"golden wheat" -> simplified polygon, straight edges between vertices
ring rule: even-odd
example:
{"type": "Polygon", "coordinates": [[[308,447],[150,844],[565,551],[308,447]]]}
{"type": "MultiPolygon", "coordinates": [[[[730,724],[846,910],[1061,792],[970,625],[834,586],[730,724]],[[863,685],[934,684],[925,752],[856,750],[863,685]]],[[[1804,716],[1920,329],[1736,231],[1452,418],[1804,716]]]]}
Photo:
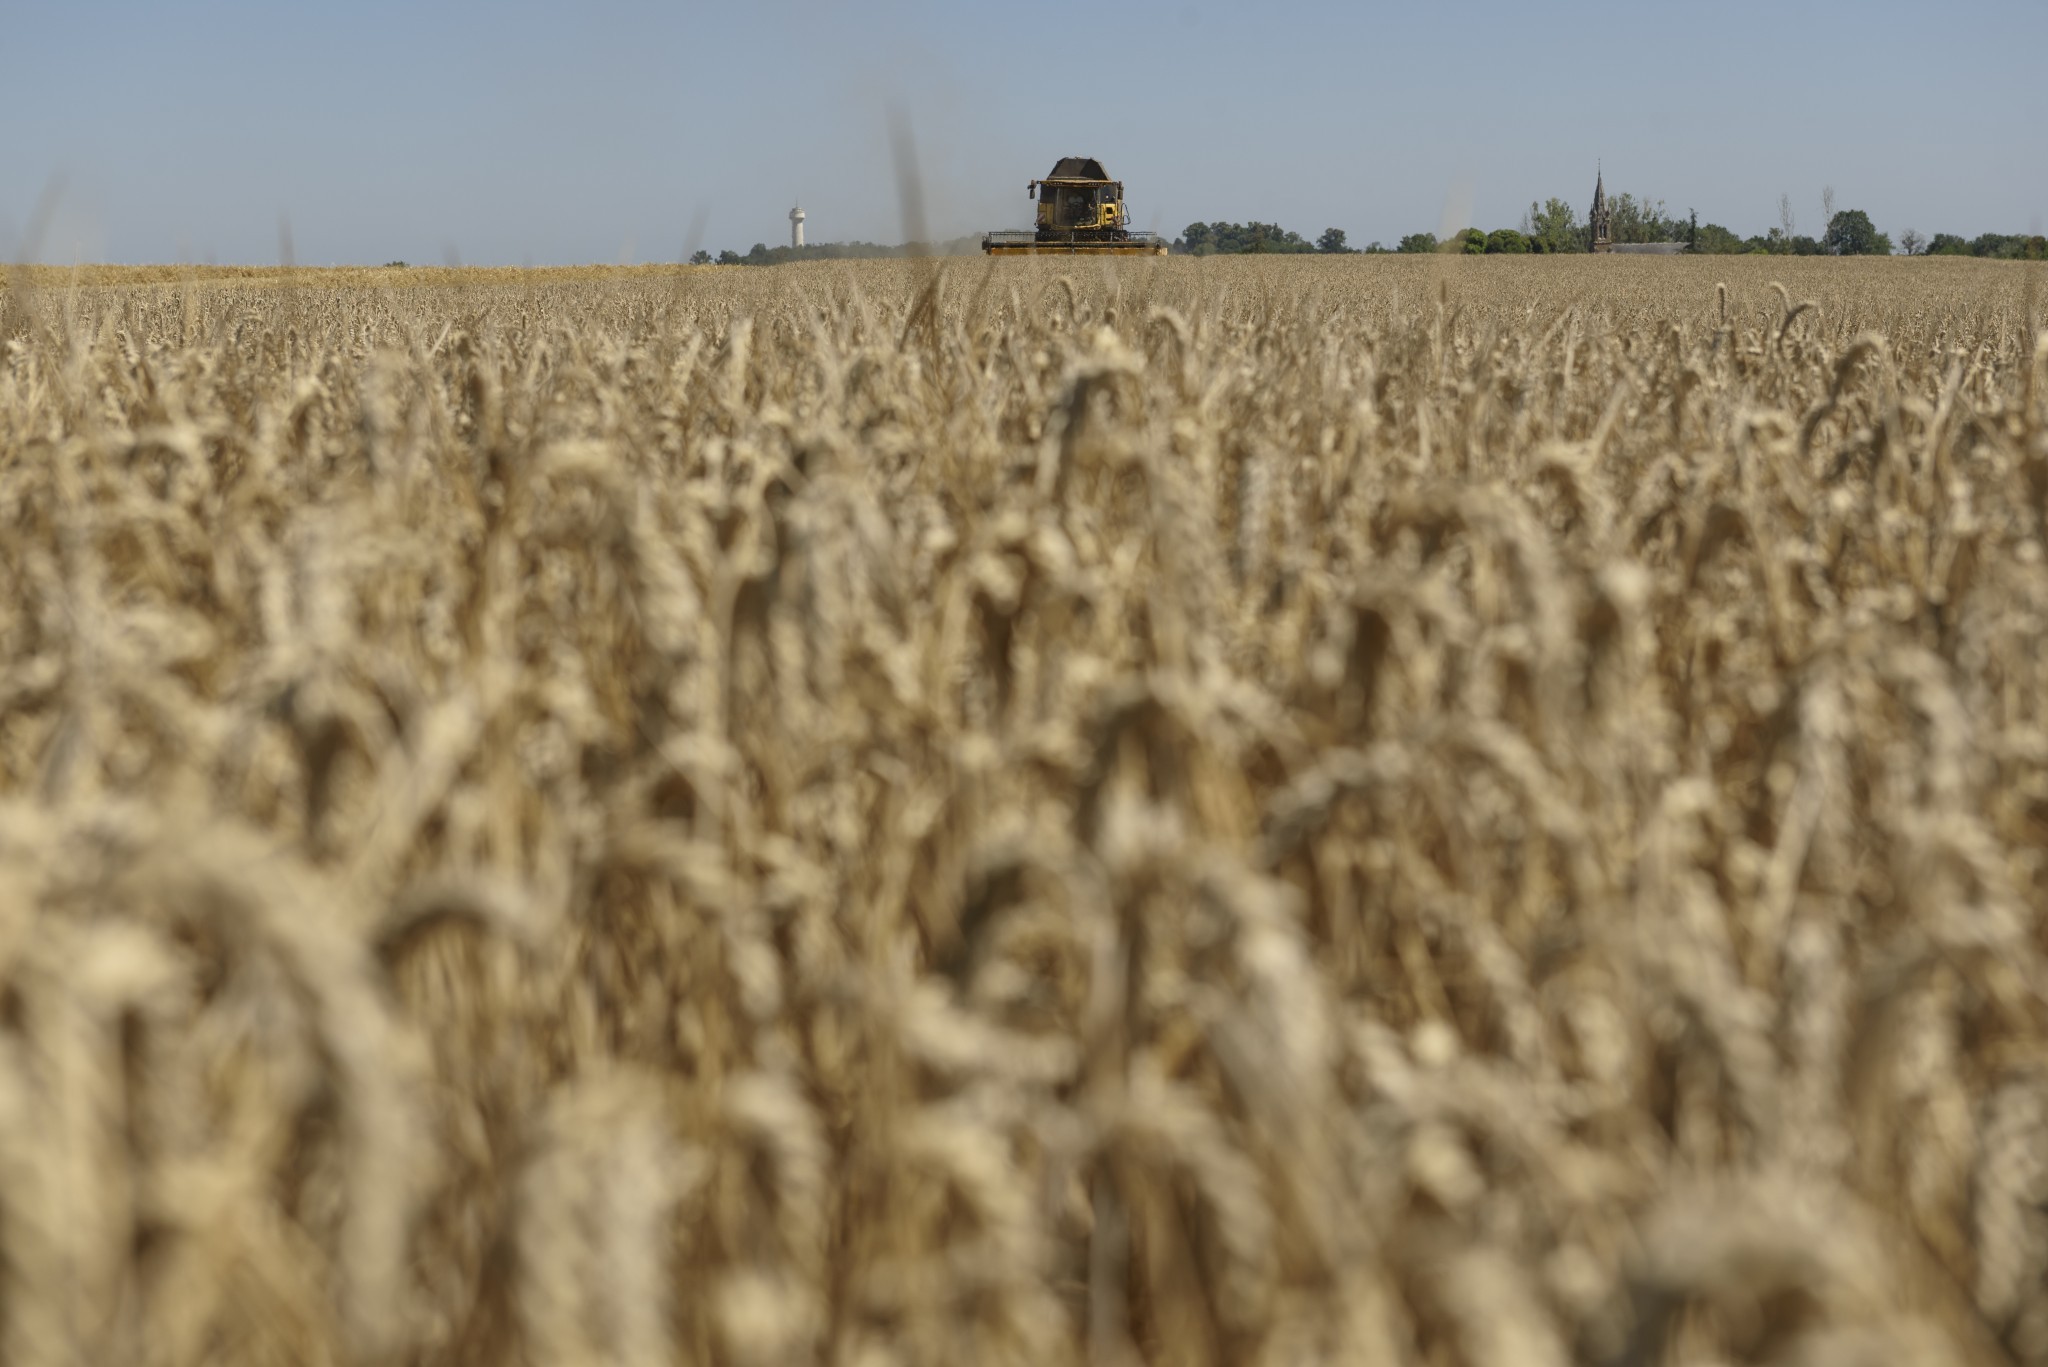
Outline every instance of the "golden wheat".
{"type": "Polygon", "coordinates": [[[2048,565],[2048,339],[2025,268],[1992,262],[1430,260],[814,264],[766,271],[18,273],[0,315],[0,1362],[651,1364],[2048,1362],[2048,565]]]}

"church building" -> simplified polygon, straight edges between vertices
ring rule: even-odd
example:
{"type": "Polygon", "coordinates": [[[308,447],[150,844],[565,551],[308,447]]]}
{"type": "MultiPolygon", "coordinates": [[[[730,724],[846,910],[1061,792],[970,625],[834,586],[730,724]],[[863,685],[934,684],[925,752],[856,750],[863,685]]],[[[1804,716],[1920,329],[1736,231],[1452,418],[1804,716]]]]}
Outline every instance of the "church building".
{"type": "Polygon", "coordinates": [[[1631,243],[1614,244],[1611,233],[1611,211],[1604,194],[1604,174],[1596,168],[1596,188],[1589,216],[1590,251],[1594,253],[1662,256],[1684,254],[1687,244],[1680,242],[1631,243]]]}

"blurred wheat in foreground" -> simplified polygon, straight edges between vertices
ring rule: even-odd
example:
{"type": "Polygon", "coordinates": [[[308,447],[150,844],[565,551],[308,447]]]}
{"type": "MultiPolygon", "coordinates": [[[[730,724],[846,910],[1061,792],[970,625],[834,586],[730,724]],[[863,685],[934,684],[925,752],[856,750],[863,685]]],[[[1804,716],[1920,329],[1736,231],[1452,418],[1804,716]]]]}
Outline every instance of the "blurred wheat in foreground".
{"type": "Polygon", "coordinates": [[[2025,268],[1974,263],[1584,259],[882,264],[691,272],[20,276],[0,318],[0,1364],[79,1364],[1093,1364],[2048,1363],[2048,334],[2025,268]]]}

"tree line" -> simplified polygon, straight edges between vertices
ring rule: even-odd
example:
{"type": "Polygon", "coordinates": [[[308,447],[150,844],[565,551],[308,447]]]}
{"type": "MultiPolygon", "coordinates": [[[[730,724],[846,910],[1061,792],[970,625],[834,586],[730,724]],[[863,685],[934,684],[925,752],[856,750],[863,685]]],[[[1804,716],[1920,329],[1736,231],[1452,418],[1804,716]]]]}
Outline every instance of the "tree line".
{"type": "MultiPolygon", "coordinates": [[[[1683,243],[1692,254],[1973,256],[1994,259],[2048,259],[2048,241],[2040,235],[1986,233],[1970,239],[1944,232],[1926,236],[1908,228],[1895,240],[1877,229],[1866,212],[1856,209],[1834,210],[1831,190],[1822,195],[1828,225],[1819,238],[1798,234],[1788,196],[1780,196],[1778,226],[1745,238],[1721,225],[1671,213],[1662,200],[1622,193],[1609,200],[1611,242],[1616,244],[1683,243]]],[[[1472,226],[1443,239],[1428,231],[1404,235],[1392,249],[1375,240],[1362,249],[1349,246],[1344,229],[1326,228],[1314,241],[1274,223],[1191,222],[1168,248],[1178,255],[1419,253],[1484,254],[1565,254],[1591,251],[1590,226],[1567,200],[1552,197],[1530,204],[1519,225],[1486,231],[1472,226]]],[[[748,253],[696,251],[688,260],[695,265],[775,265],[794,261],[975,254],[980,249],[978,234],[939,242],[890,245],[862,242],[808,244],[800,248],[755,243],[748,253]]]]}
{"type": "MultiPolygon", "coordinates": [[[[2048,240],[2039,235],[1984,233],[1970,240],[1948,232],[1927,236],[1908,228],[1895,242],[1860,209],[1835,210],[1832,189],[1822,193],[1826,226],[1820,238],[1799,234],[1788,195],[1779,197],[1779,226],[1746,238],[1719,224],[1699,222],[1696,211],[1677,217],[1661,200],[1621,193],[1609,200],[1610,241],[1616,244],[1682,243],[1691,254],[1834,255],[1937,255],[2011,259],[2048,259],[2048,240]]],[[[1195,255],[1290,253],[1347,254],[1359,253],[1546,254],[1584,253],[1591,250],[1591,227],[1568,201],[1553,197],[1532,203],[1517,227],[1467,228],[1443,240],[1428,231],[1404,235],[1392,249],[1376,241],[1361,249],[1349,247],[1344,230],[1329,227],[1314,242],[1272,223],[1191,223],[1171,245],[1173,253],[1195,255]]]]}
{"type": "Polygon", "coordinates": [[[771,246],[758,242],[744,255],[728,249],[715,255],[700,248],[686,259],[690,265],[775,265],[798,261],[964,255],[979,253],[981,240],[978,234],[936,242],[922,242],[888,245],[860,241],[836,243],[808,243],[801,247],[771,246]]]}

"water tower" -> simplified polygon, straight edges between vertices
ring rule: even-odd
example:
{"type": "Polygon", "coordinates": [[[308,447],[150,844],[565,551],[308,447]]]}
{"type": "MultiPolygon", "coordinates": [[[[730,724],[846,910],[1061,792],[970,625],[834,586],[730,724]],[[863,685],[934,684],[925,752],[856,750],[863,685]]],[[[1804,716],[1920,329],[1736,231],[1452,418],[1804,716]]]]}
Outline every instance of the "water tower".
{"type": "Polygon", "coordinates": [[[802,248],[804,244],[804,224],[806,216],[804,211],[799,204],[790,211],[788,216],[791,224],[791,248],[802,248]]]}

